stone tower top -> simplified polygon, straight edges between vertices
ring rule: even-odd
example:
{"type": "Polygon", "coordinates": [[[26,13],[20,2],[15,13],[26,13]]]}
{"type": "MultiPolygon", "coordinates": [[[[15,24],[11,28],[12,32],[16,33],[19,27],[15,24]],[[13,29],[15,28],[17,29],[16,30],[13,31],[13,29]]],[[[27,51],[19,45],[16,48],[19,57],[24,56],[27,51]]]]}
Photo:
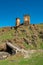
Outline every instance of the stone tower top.
{"type": "Polygon", "coordinates": [[[24,23],[25,25],[29,25],[30,23],[30,16],[28,15],[24,15],[24,23]]]}
{"type": "Polygon", "coordinates": [[[19,26],[20,24],[20,18],[16,18],[16,26],[19,26]]]}

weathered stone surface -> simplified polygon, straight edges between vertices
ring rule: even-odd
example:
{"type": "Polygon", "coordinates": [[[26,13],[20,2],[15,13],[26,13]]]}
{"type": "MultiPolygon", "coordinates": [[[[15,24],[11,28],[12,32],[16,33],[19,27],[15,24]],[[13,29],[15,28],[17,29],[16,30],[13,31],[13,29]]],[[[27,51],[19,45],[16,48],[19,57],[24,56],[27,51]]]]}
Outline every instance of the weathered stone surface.
{"type": "Polygon", "coordinates": [[[23,38],[24,40],[27,44],[31,44],[31,40],[27,39],[28,38],[23,38]]]}
{"type": "Polygon", "coordinates": [[[0,60],[6,59],[6,58],[10,56],[7,52],[0,52],[0,60]]]}

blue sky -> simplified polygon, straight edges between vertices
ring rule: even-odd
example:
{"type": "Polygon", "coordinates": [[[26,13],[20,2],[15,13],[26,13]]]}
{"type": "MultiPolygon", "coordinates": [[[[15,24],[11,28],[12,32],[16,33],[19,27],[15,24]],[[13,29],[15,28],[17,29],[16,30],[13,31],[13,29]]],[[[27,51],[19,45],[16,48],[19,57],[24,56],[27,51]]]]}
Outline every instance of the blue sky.
{"type": "Polygon", "coordinates": [[[31,22],[30,20],[31,24],[34,24],[43,23],[43,0],[0,0],[0,27],[1,27],[5,26],[3,27],[8,26],[14,26],[15,24],[16,19],[18,16],[21,20],[21,24],[23,21],[23,17],[25,14],[29,14],[31,17],[31,22]]]}

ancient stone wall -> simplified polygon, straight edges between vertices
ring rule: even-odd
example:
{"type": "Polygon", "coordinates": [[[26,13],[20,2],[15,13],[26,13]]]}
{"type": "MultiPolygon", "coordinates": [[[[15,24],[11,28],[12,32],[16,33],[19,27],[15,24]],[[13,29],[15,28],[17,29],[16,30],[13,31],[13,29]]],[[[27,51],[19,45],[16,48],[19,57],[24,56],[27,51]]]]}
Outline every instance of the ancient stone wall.
{"type": "Polygon", "coordinates": [[[30,23],[30,16],[29,15],[25,15],[24,18],[24,23],[25,25],[29,25],[30,23]]]}
{"type": "Polygon", "coordinates": [[[20,24],[20,18],[16,18],[16,26],[19,26],[20,24]]]}

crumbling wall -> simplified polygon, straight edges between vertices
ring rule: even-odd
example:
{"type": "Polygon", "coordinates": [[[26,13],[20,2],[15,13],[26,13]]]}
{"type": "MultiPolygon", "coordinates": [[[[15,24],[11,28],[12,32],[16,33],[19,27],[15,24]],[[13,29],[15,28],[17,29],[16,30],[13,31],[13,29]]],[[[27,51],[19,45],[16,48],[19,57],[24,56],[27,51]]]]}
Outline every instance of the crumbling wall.
{"type": "Polygon", "coordinates": [[[20,18],[16,18],[16,26],[19,26],[20,24],[20,18]]]}
{"type": "Polygon", "coordinates": [[[25,25],[29,25],[30,23],[30,16],[29,15],[25,15],[24,18],[24,23],[25,25]]]}

